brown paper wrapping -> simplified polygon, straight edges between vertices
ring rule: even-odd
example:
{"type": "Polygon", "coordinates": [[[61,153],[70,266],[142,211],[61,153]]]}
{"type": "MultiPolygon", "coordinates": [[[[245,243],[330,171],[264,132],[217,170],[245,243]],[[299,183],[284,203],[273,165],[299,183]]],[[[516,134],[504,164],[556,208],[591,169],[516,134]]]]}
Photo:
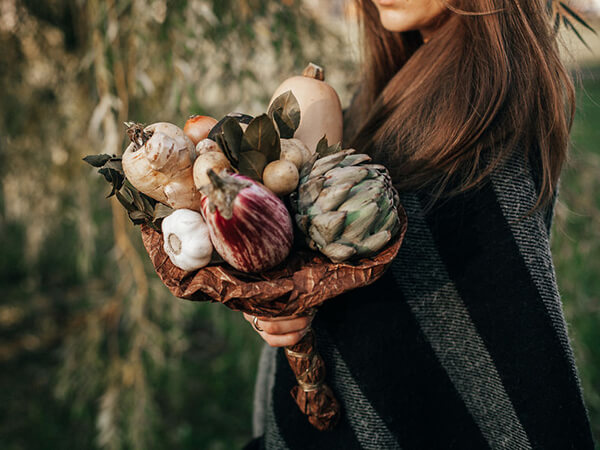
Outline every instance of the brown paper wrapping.
{"type": "MultiPolygon", "coordinates": [[[[407,219],[403,208],[399,206],[401,229],[392,242],[376,256],[338,264],[330,262],[324,255],[308,250],[294,250],[284,263],[269,271],[258,274],[248,274],[237,271],[227,264],[211,265],[194,272],[186,272],[173,265],[164,250],[162,234],[145,225],[141,227],[143,243],[159,277],[174,296],[194,301],[210,301],[222,303],[231,309],[258,316],[273,317],[306,314],[327,300],[351,290],[369,285],[381,277],[398,252],[407,228],[407,219]]],[[[322,359],[316,350],[313,333],[309,331],[299,343],[286,349],[286,355],[298,381],[291,393],[300,408],[314,426],[323,431],[334,427],[340,415],[340,407],[331,390],[325,383],[325,367],[322,359]]]]}

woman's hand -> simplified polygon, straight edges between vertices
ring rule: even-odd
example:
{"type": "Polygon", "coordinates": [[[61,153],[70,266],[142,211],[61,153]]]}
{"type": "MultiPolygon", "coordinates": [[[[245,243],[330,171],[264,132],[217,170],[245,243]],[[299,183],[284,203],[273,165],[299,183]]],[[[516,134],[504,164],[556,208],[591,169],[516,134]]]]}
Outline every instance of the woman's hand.
{"type": "Polygon", "coordinates": [[[244,313],[244,317],[255,329],[264,340],[272,347],[281,347],[294,345],[302,339],[310,327],[314,314],[306,316],[294,316],[275,318],[266,318],[254,316],[244,313]]]}

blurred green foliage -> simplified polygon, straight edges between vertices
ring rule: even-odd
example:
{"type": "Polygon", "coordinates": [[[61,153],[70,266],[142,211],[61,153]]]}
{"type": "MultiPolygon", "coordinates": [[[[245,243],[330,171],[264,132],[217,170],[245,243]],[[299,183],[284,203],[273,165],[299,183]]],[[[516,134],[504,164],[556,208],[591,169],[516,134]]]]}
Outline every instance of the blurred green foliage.
{"type": "Polygon", "coordinates": [[[563,175],[553,234],[553,251],[559,287],[562,295],[567,320],[581,376],[584,393],[596,439],[600,443],[600,127],[600,67],[582,68],[583,83],[578,93],[578,109],[572,136],[572,148],[570,162],[563,175]]]}
{"type": "MultiPolygon", "coordinates": [[[[251,437],[251,401],[260,340],[240,315],[216,305],[196,304],[174,299],[154,274],[141,247],[138,231],[129,224],[119,205],[105,199],[108,187],[80,158],[89,153],[120,153],[124,145],[122,122],[167,120],[182,124],[190,113],[220,115],[236,109],[253,114],[263,111],[271,93],[282,78],[298,71],[310,60],[326,63],[329,79],[347,102],[354,73],[350,50],[333,24],[324,24],[298,1],[238,0],[167,1],[163,0],[3,0],[0,4],[0,189],[0,428],[1,449],[199,449],[238,449],[251,437]]],[[[598,194],[600,95],[600,70],[585,83],[574,132],[574,150],[570,168],[565,173],[555,227],[553,245],[560,287],[596,435],[600,438],[600,267],[599,230],[600,198],[598,194]]]]}

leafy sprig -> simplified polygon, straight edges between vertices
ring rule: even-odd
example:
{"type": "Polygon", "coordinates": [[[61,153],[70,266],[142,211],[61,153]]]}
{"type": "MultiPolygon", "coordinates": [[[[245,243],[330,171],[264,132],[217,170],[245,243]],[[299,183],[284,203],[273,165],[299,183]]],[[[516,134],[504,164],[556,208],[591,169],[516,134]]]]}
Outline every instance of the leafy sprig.
{"type": "Polygon", "coordinates": [[[298,101],[290,90],[275,99],[267,113],[248,120],[248,116],[233,114],[222,119],[210,133],[209,137],[217,142],[235,169],[241,174],[258,181],[262,181],[262,173],[267,164],[280,158],[281,149],[280,140],[292,138],[300,123],[301,114],[298,101]],[[246,131],[242,129],[240,123],[247,125],[246,131]]]}
{"type": "Polygon", "coordinates": [[[131,221],[136,225],[147,224],[151,226],[156,230],[160,230],[160,221],[165,217],[171,214],[173,209],[168,206],[163,204],[140,192],[127,180],[122,167],[122,158],[105,154],[100,154],[96,155],[89,155],[83,158],[85,162],[98,169],[98,171],[112,187],[111,191],[107,197],[108,198],[115,196],[117,199],[126,210],[131,221]]]}

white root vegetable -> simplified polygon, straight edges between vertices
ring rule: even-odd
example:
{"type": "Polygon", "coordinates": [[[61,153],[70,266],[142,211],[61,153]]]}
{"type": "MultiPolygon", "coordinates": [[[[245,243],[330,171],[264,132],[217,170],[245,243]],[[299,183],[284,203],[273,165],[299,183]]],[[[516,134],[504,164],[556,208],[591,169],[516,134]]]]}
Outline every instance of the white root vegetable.
{"type": "Polygon", "coordinates": [[[149,196],[176,209],[186,208],[198,211],[201,209],[200,202],[200,194],[194,186],[192,166],[195,158],[195,149],[192,142],[178,126],[168,123],[157,123],[144,128],[138,124],[130,124],[128,134],[132,142],[124,153],[122,159],[123,169],[127,178],[136,189],[149,196]]]}
{"type": "Polygon", "coordinates": [[[212,152],[204,153],[198,156],[194,164],[193,173],[194,182],[197,189],[199,189],[210,184],[210,179],[207,172],[210,168],[217,173],[221,173],[224,170],[231,170],[231,166],[229,160],[222,152],[212,152]]]}
{"type": "Polygon", "coordinates": [[[307,146],[301,140],[294,138],[290,139],[280,139],[281,151],[280,159],[290,161],[300,170],[303,164],[309,160],[312,154],[307,146]]]}
{"type": "Polygon", "coordinates": [[[214,152],[222,152],[222,150],[218,144],[214,141],[207,138],[202,140],[197,143],[195,148],[197,157],[205,153],[214,152]]]}
{"type": "Polygon", "coordinates": [[[180,209],[175,211],[163,220],[162,225],[162,229],[164,241],[164,249],[172,263],[176,266],[186,271],[191,271],[196,270],[205,266],[210,262],[213,251],[213,247],[210,237],[210,232],[201,214],[195,211],[184,209],[180,209]]]}
{"type": "Polygon", "coordinates": [[[289,194],[297,188],[299,180],[299,172],[296,166],[292,162],[284,160],[277,160],[268,164],[263,171],[263,182],[266,187],[278,196],[284,196],[289,194]]]}

